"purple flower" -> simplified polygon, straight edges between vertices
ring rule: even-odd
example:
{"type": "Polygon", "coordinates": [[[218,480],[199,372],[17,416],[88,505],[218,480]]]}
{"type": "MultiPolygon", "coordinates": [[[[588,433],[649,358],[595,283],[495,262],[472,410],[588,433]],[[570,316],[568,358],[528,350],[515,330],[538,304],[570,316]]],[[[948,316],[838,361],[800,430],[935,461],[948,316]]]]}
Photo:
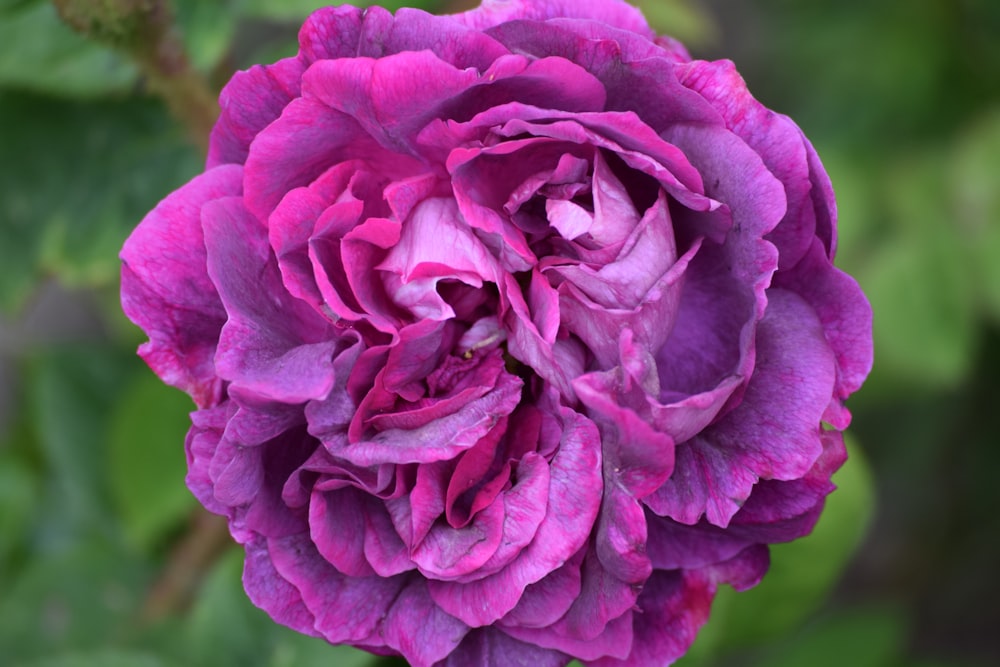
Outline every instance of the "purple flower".
{"type": "Polygon", "coordinates": [[[301,28],[299,56],[236,74],[223,91],[206,170],[154,208],[124,245],[122,298],[125,311],[150,336],[139,352],[164,381],[190,393],[197,405],[187,443],[190,488],[209,510],[227,516],[232,534],[246,549],[245,586],[252,600],[280,623],[327,640],[405,657],[412,665],[564,665],[573,657],[596,667],[662,665],[682,655],[707,617],[717,585],[751,588],[768,568],[767,545],[809,533],[845,455],[840,432],[851,420],[844,403],[871,367],[870,309],[855,282],[832,265],[836,242],[833,190],[813,148],[793,122],[754,101],[731,63],[694,61],[676,41],[653,34],[636,9],[615,0],[489,0],[481,8],[454,16],[343,7],[320,9],[301,28]]]}

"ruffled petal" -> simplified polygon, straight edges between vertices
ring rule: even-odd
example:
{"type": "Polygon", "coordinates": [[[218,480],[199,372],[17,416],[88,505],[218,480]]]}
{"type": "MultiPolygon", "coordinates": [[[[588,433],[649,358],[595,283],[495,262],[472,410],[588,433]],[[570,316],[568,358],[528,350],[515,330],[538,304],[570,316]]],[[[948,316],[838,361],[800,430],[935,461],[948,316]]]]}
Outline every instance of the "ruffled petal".
{"type": "Polygon", "coordinates": [[[149,335],[150,340],[139,347],[139,354],[166,383],[188,392],[199,407],[208,407],[219,400],[221,387],[213,362],[219,333],[228,316],[209,276],[200,210],[207,203],[219,198],[239,195],[242,191],[242,167],[231,165],[209,170],[169,196],[148,214],[125,243],[121,252],[122,268],[122,307],[126,315],[149,335]]]}

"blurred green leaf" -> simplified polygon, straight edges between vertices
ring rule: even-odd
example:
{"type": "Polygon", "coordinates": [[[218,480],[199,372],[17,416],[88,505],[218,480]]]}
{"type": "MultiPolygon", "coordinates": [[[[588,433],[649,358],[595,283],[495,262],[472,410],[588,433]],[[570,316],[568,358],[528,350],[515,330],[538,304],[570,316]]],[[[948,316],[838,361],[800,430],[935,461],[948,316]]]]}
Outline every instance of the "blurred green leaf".
{"type": "Polygon", "coordinates": [[[994,109],[967,128],[959,141],[954,158],[950,163],[951,192],[956,220],[956,231],[974,263],[976,289],[986,313],[1000,324],[1000,183],[1000,109],[994,109]]]}
{"type": "Polygon", "coordinates": [[[769,651],[764,659],[754,663],[762,667],[842,667],[847,664],[853,667],[893,667],[900,664],[904,646],[905,620],[900,613],[890,609],[869,610],[865,609],[847,609],[820,619],[774,651],[769,651]]]}
{"type": "Polygon", "coordinates": [[[847,437],[850,459],[832,478],[839,488],[828,497],[824,512],[811,535],[792,542],[771,546],[771,566],[762,583],[750,591],[738,593],[728,587],[722,587],[716,596],[710,620],[702,630],[691,652],[691,659],[680,664],[695,664],[705,657],[769,642],[800,625],[821,606],[865,535],[874,510],[874,490],[870,468],[859,447],[847,437]]]}
{"type": "Polygon", "coordinates": [[[0,45],[0,87],[14,87],[64,97],[94,96],[128,89],[136,80],[136,68],[124,58],[107,48],[87,40],[74,32],[60,20],[51,2],[44,0],[0,4],[0,45]]]}
{"type": "Polygon", "coordinates": [[[973,269],[963,245],[955,217],[946,205],[939,165],[945,156],[933,153],[896,164],[885,190],[892,227],[892,236],[880,244],[857,275],[873,306],[876,362],[873,378],[883,382],[890,374],[894,380],[893,393],[900,388],[954,386],[962,380],[970,369],[976,334],[975,285],[973,269]]]}
{"type": "Polygon", "coordinates": [[[206,71],[216,66],[228,49],[235,33],[238,16],[233,10],[234,1],[228,0],[215,0],[208,2],[201,0],[175,0],[176,18],[190,60],[196,68],[206,71]]]}
{"type": "Polygon", "coordinates": [[[0,644],[3,648],[5,664],[64,653],[109,647],[127,641],[144,588],[145,575],[141,566],[108,544],[100,541],[92,542],[66,550],[36,555],[0,600],[0,644]]]}
{"type": "Polygon", "coordinates": [[[156,202],[200,170],[200,161],[194,149],[184,144],[175,125],[158,103],[146,100],[71,102],[54,98],[0,91],[0,144],[6,157],[0,164],[0,268],[0,308],[9,310],[21,304],[43,271],[57,274],[66,284],[94,286],[114,284],[119,271],[118,250],[129,232],[156,202]]]}
{"type": "Polygon", "coordinates": [[[184,482],[186,471],[184,449],[185,434],[190,424],[188,414],[195,407],[183,393],[165,385],[144,368],[125,388],[121,399],[114,405],[109,434],[109,469],[111,490],[126,538],[130,543],[148,550],[167,532],[188,515],[195,502],[184,482]]]}
{"type": "Polygon", "coordinates": [[[103,649],[91,652],[73,653],[67,655],[42,659],[28,663],[24,663],[19,667],[167,667],[172,664],[159,657],[146,652],[103,649]]]}
{"type": "MultiPolygon", "coordinates": [[[[53,510],[60,513],[67,526],[81,533],[88,533],[98,526],[105,526],[111,518],[107,476],[105,470],[106,444],[108,428],[107,417],[120,394],[122,383],[138,365],[133,356],[113,348],[82,345],[37,353],[27,368],[29,406],[32,411],[50,477],[47,486],[48,501],[53,510]]],[[[38,528],[55,529],[55,524],[47,524],[38,528]]]]}
{"type": "Polygon", "coordinates": [[[711,16],[705,12],[701,5],[687,0],[634,0],[634,4],[641,10],[652,28],[659,34],[669,36],[679,40],[689,48],[704,46],[718,40],[719,32],[711,16]]]}
{"type": "Polygon", "coordinates": [[[6,581],[8,573],[8,560],[14,551],[25,543],[26,530],[34,517],[38,492],[38,481],[33,471],[14,457],[8,451],[0,450],[0,537],[0,589],[6,581]]]}

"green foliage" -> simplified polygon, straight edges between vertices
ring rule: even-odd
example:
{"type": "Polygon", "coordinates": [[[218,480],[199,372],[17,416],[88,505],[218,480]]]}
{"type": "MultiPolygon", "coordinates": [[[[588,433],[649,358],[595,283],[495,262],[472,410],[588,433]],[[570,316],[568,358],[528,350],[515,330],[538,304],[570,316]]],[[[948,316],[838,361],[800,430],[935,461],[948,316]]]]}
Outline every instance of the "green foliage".
{"type": "Polygon", "coordinates": [[[127,384],[119,401],[113,406],[108,443],[110,488],[127,541],[148,551],[194,509],[196,503],[184,484],[186,469],[182,444],[189,425],[187,413],[195,408],[186,395],[163,384],[153,375],[144,369],[127,384]]]}
{"type": "Polygon", "coordinates": [[[40,552],[24,568],[5,592],[0,605],[0,644],[4,649],[5,661],[27,661],[68,652],[93,651],[125,642],[148,575],[143,565],[109,543],[95,539],[69,547],[40,552]]]}
{"type": "Polygon", "coordinates": [[[114,92],[124,92],[135,83],[137,71],[133,65],[103,45],[92,42],[77,34],[60,20],[52,4],[43,0],[0,3],[0,84],[0,88],[17,88],[56,96],[62,98],[90,98],[114,92]]]}
{"type": "Polygon", "coordinates": [[[69,285],[103,286],[113,284],[119,271],[117,253],[130,230],[161,197],[198,171],[199,161],[195,152],[184,144],[162,107],[148,99],[69,101],[0,89],[0,143],[7,154],[18,158],[0,161],[0,233],[5,241],[0,247],[0,309],[10,311],[22,303],[42,274],[52,273],[69,285]]]}

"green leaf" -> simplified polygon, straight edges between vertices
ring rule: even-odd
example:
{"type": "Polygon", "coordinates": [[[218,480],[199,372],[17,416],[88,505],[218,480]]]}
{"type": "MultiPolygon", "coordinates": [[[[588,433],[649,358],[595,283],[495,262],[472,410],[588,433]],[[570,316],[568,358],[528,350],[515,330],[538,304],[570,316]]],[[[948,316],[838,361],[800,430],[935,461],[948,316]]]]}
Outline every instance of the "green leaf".
{"type": "Polygon", "coordinates": [[[8,560],[14,551],[25,543],[27,530],[35,514],[39,489],[39,483],[34,472],[4,449],[0,449],[0,536],[4,536],[0,541],[0,588],[2,588],[8,572],[8,560]]]}
{"type": "Polygon", "coordinates": [[[174,4],[176,8],[176,21],[180,29],[189,58],[196,68],[206,72],[216,66],[227,51],[236,31],[237,18],[232,1],[176,0],[174,4]]]}
{"type": "Polygon", "coordinates": [[[0,161],[0,257],[0,308],[8,310],[18,307],[43,273],[56,273],[65,283],[76,286],[104,286],[116,283],[120,265],[116,254],[130,231],[155,203],[201,169],[195,150],[184,144],[176,127],[159,104],[145,100],[72,102],[41,96],[0,91],[0,145],[11,159],[0,161]]]}
{"type": "Polygon", "coordinates": [[[997,176],[1000,172],[1000,109],[995,109],[971,125],[959,140],[954,158],[950,163],[951,195],[956,222],[956,230],[973,264],[976,290],[984,310],[996,323],[1000,323],[1000,189],[997,185],[997,176]]]}
{"type": "Polygon", "coordinates": [[[123,521],[123,529],[128,542],[147,550],[188,515],[195,502],[184,482],[186,470],[184,448],[185,434],[190,424],[188,414],[194,407],[189,399],[181,392],[166,385],[144,368],[126,387],[111,416],[109,447],[110,486],[114,502],[123,521]]]}
{"type": "Polygon", "coordinates": [[[905,620],[898,612],[888,609],[848,609],[822,618],[775,651],[770,651],[763,660],[756,663],[760,667],[842,667],[847,664],[853,667],[893,667],[899,664],[904,644],[905,620]]]}
{"type": "Polygon", "coordinates": [[[827,498],[826,506],[812,534],[789,543],[773,545],[771,549],[771,567],[761,583],[750,591],[738,593],[727,587],[721,588],[717,595],[709,622],[703,629],[691,651],[692,660],[712,654],[749,647],[773,640],[800,625],[822,605],[866,533],[874,508],[873,482],[869,466],[859,447],[848,437],[849,460],[832,478],[839,488],[827,498]]]}
{"type": "Polygon", "coordinates": [[[954,216],[941,196],[941,174],[938,167],[945,159],[943,155],[931,154],[896,164],[885,189],[891,222],[890,234],[877,248],[857,275],[873,306],[876,362],[872,377],[873,385],[891,383],[892,392],[922,387],[956,386],[970,371],[976,333],[974,274],[954,216]]]}
{"type": "Polygon", "coordinates": [[[20,88],[65,97],[95,96],[127,89],[134,84],[137,75],[136,68],[124,58],[107,48],[89,41],[77,34],[60,20],[51,2],[36,0],[0,6],[0,76],[0,87],[20,88]]]}
{"type": "Polygon", "coordinates": [[[703,8],[689,0],[635,0],[633,4],[637,5],[648,21],[650,25],[658,34],[667,35],[679,40],[688,47],[703,46],[718,40],[719,30],[712,18],[703,8]]]}
{"type": "MultiPolygon", "coordinates": [[[[27,366],[28,397],[49,475],[46,501],[65,523],[62,527],[79,534],[86,534],[98,527],[107,528],[110,524],[110,505],[107,492],[108,484],[104,461],[107,455],[107,417],[119,394],[123,381],[139,364],[131,355],[115,349],[96,345],[83,345],[38,353],[27,366]]],[[[57,532],[60,528],[54,523],[46,523],[38,529],[57,532]]],[[[51,538],[59,542],[65,536],[51,538]]]]}
{"type": "Polygon", "coordinates": [[[5,664],[73,651],[95,650],[128,641],[144,589],[146,575],[140,565],[106,542],[93,541],[67,550],[37,554],[0,599],[0,644],[3,648],[5,664]]]}
{"type": "Polygon", "coordinates": [[[168,667],[171,663],[166,662],[163,658],[145,652],[108,649],[104,649],[91,652],[73,653],[56,657],[45,658],[21,665],[21,667],[168,667]]]}

